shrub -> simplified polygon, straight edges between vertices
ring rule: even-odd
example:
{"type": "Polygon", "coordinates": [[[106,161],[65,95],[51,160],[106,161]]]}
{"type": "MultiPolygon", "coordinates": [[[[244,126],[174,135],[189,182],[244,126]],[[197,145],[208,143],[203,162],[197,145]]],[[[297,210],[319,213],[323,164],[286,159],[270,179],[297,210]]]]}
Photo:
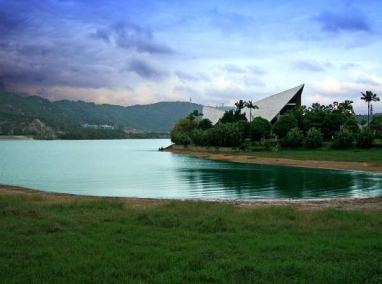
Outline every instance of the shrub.
{"type": "Polygon", "coordinates": [[[221,117],[221,122],[224,123],[230,123],[237,122],[243,120],[247,120],[246,115],[245,113],[241,113],[241,111],[237,110],[229,110],[224,113],[222,119],[221,117]]]}
{"type": "Polygon", "coordinates": [[[295,128],[298,126],[297,119],[291,114],[285,114],[280,117],[278,121],[274,124],[273,128],[273,132],[281,138],[285,137],[291,129],[295,128]]]}
{"type": "Polygon", "coordinates": [[[282,140],[282,145],[290,147],[302,147],[304,144],[304,137],[300,130],[296,127],[296,128],[291,129],[287,134],[282,140]]]}
{"type": "Polygon", "coordinates": [[[237,123],[224,123],[226,124],[217,125],[212,128],[208,131],[208,143],[211,147],[212,146],[236,147],[240,145],[241,141],[241,134],[238,127],[237,123]]]}
{"type": "Polygon", "coordinates": [[[178,132],[171,134],[171,141],[176,144],[179,145],[188,145],[192,143],[191,138],[187,134],[179,132],[178,132]]]}
{"type": "Polygon", "coordinates": [[[197,127],[198,127],[198,129],[206,130],[212,128],[213,125],[212,124],[211,120],[210,120],[206,118],[201,120],[200,120],[197,127]]]}
{"type": "Polygon", "coordinates": [[[263,136],[264,136],[265,132],[265,128],[263,123],[262,122],[253,120],[250,124],[250,137],[252,141],[260,141],[263,136]]]}
{"type": "Polygon", "coordinates": [[[321,132],[317,129],[313,127],[314,128],[309,129],[309,130],[305,139],[305,146],[308,148],[318,148],[322,147],[323,140],[323,136],[321,132]]]}
{"type": "Polygon", "coordinates": [[[174,126],[170,132],[171,141],[176,144],[181,145],[187,145],[191,143],[191,139],[190,136],[192,132],[196,127],[197,124],[195,120],[193,120],[186,118],[182,118],[176,122],[174,126]]]}
{"type": "Polygon", "coordinates": [[[354,139],[354,136],[352,132],[345,128],[344,128],[340,130],[337,137],[332,145],[333,148],[344,149],[352,147],[354,139]]]}
{"type": "Polygon", "coordinates": [[[240,150],[245,151],[249,149],[249,144],[245,142],[243,143],[241,143],[239,147],[240,150]]]}
{"type": "Polygon", "coordinates": [[[190,138],[191,138],[193,144],[201,146],[207,146],[208,144],[208,138],[207,131],[200,129],[195,129],[191,134],[190,138]]]}
{"type": "Polygon", "coordinates": [[[369,148],[372,146],[375,136],[372,131],[368,128],[365,128],[357,137],[357,142],[356,140],[357,147],[362,148],[369,148]]]}
{"type": "Polygon", "coordinates": [[[250,124],[249,129],[250,137],[252,141],[260,141],[263,136],[265,137],[269,137],[270,132],[271,128],[271,125],[268,120],[265,119],[261,117],[255,117],[250,124]]]}
{"type": "Polygon", "coordinates": [[[246,141],[245,140],[249,135],[249,131],[250,125],[248,121],[244,120],[241,120],[237,122],[238,129],[241,135],[241,136],[242,141],[246,141]]]}

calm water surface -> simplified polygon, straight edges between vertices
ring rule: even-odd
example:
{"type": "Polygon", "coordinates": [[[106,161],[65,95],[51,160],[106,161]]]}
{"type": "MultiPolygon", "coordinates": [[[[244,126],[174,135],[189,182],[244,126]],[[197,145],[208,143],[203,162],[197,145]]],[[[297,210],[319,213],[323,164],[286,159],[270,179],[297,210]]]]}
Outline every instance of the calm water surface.
{"type": "Polygon", "coordinates": [[[345,196],[373,196],[382,195],[382,175],[357,172],[258,165],[240,164],[214,161],[169,153],[158,152],[158,147],[170,145],[170,140],[125,140],[103,141],[0,141],[0,184],[15,185],[55,192],[86,195],[158,198],[221,198],[226,199],[249,198],[315,198],[345,196]]]}

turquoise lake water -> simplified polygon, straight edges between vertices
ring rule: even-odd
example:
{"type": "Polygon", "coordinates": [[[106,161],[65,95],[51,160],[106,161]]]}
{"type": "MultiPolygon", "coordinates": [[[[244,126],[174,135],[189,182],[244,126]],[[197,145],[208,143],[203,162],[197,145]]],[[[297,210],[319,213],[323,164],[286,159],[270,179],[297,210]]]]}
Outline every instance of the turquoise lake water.
{"type": "Polygon", "coordinates": [[[0,141],[0,184],[14,185],[54,192],[84,195],[183,199],[187,198],[224,199],[271,198],[313,198],[336,197],[358,197],[382,195],[382,175],[350,171],[342,171],[233,163],[208,160],[158,151],[158,147],[170,145],[170,140],[155,139],[151,140],[75,141],[0,141]]]}

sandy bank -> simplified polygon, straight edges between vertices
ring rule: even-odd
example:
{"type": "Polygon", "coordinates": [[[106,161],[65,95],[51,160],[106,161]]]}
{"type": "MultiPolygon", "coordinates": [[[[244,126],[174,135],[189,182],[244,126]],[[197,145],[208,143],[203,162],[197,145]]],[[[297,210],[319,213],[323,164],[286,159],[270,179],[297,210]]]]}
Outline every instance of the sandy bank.
{"type": "Polygon", "coordinates": [[[33,140],[33,138],[26,136],[14,136],[0,135],[0,140],[33,140]]]}
{"type": "MultiPolygon", "coordinates": [[[[176,201],[189,202],[206,202],[228,204],[234,205],[241,208],[285,207],[292,207],[301,210],[317,210],[331,208],[335,209],[368,211],[373,210],[382,210],[382,197],[370,197],[366,198],[338,198],[316,199],[257,199],[223,200],[219,199],[215,200],[209,199],[210,200],[189,199],[176,201]]],[[[110,200],[119,201],[135,207],[160,206],[176,200],[162,199],[137,198],[117,197],[80,196],[69,194],[54,193],[28,189],[20,187],[4,185],[0,185],[0,197],[5,196],[25,195],[40,201],[50,203],[59,203],[80,200],[110,200]]]]}
{"type": "Polygon", "coordinates": [[[325,169],[346,170],[362,171],[376,173],[382,173],[382,167],[375,166],[367,163],[349,162],[326,161],[310,160],[298,160],[278,158],[268,158],[240,155],[232,155],[228,153],[221,153],[199,152],[187,150],[181,150],[175,149],[168,147],[164,151],[178,154],[182,154],[196,157],[216,160],[242,163],[261,164],[283,166],[303,167],[310,168],[321,168],[325,169]]]}

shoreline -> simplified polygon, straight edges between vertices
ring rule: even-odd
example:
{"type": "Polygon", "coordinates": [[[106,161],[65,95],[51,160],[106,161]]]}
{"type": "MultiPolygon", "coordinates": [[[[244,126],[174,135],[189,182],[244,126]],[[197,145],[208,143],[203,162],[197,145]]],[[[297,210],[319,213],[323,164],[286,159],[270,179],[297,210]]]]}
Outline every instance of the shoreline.
{"type": "Polygon", "coordinates": [[[8,135],[0,135],[0,140],[6,141],[17,140],[34,140],[33,137],[26,136],[20,135],[14,135],[16,136],[8,135]]]}
{"type": "Polygon", "coordinates": [[[0,198],[5,195],[10,196],[29,196],[48,203],[54,203],[67,202],[79,200],[105,200],[122,202],[128,205],[140,207],[155,206],[161,206],[173,202],[201,202],[218,204],[233,205],[242,209],[249,208],[284,207],[291,207],[301,211],[328,209],[355,210],[367,211],[382,210],[382,196],[372,197],[348,197],[328,198],[306,199],[281,199],[276,198],[272,199],[235,199],[231,200],[221,199],[163,199],[148,198],[126,197],[91,196],[62,193],[49,192],[16,186],[6,185],[0,184],[0,198]]]}
{"type": "Polygon", "coordinates": [[[314,168],[336,170],[359,171],[371,173],[382,174],[382,167],[378,167],[367,163],[350,162],[332,161],[308,160],[300,160],[280,158],[273,158],[257,157],[246,155],[232,155],[229,153],[220,153],[202,152],[187,150],[174,149],[170,146],[162,150],[165,152],[170,152],[176,154],[181,154],[195,157],[221,161],[240,163],[257,164],[279,166],[297,167],[306,168],[314,168]]]}

